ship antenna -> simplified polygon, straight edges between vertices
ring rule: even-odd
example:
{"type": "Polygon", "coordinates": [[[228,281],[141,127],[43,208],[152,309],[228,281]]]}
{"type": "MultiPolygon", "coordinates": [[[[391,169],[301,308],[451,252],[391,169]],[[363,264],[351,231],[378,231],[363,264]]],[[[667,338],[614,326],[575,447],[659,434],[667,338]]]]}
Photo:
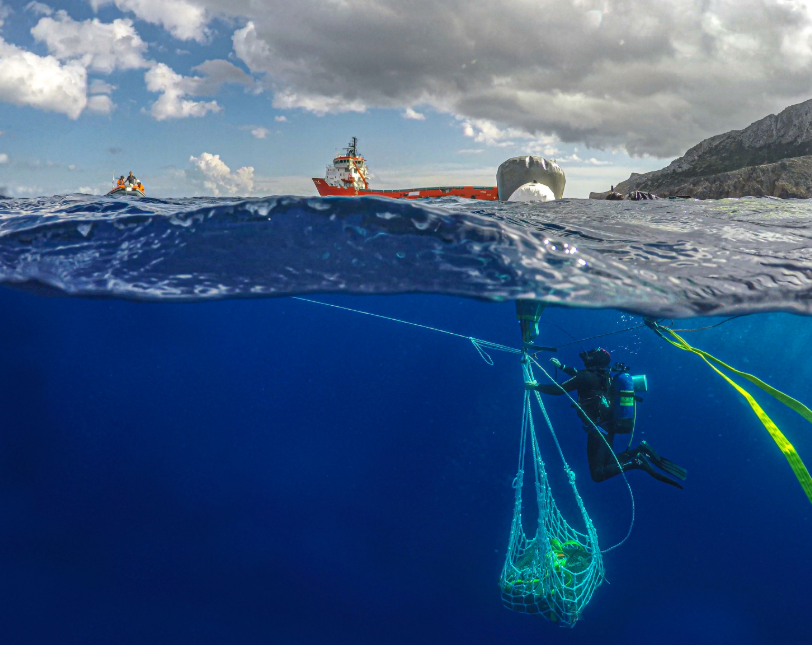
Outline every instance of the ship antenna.
{"type": "Polygon", "coordinates": [[[353,157],[357,157],[357,137],[352,136],[351,143],[347,151],[349,156],[353,157]]]}

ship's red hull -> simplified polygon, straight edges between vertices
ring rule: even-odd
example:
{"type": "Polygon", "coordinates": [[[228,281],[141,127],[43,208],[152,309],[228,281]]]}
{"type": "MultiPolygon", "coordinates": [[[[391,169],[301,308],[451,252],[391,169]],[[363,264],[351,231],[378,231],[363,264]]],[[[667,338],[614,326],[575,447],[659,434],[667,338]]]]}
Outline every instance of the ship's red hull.
{"type": "Polygon", "coordinates": [[[324,179],[312,178],[320,196],[381,196],[396,199],[416,199],[452,196],[474,199],[494,201],[498,199],[497,187],[465,186],[418,188],[393,190],[379,190],[346,188],[329,185],[324,179]]]}

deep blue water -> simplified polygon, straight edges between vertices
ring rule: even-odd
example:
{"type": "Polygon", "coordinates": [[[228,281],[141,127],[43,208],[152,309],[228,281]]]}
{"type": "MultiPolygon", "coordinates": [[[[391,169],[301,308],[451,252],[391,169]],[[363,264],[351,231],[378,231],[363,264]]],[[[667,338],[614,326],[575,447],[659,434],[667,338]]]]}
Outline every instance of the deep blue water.
{"type": "MultiPolygon", "coordinates": [[[[8,643],[290,643],[375,644],[540,642],[651,644],[807,644],[812,508],[777,448],[742,399],[697,357],[670,347],[646,328],[593,341],[649,378],[650,390],[639,408],[638,435],[690,471],[683,492],[632,471],[637,517],[630,541],[605,556],[607,575],[574,631],[502,608],[498,587],[512,511],[523,385],[517,356],[495,352],[489,367],[466,340],[285,298],[172,303],[42,296],[1,287],[0,379],[0,635],[8,643]]],[[[810,404],[809,318],[763,311],[690,336],[695,344],[810,404]]],[[[318,299],[515,346],[520,338],[512,302],[488,302],[442,295],[355,296],[327,294],[318,299]]],[[[604,548],[624,537],[632,509],[622,479],[596,484],[589,480],[582,426],[567,403],[558,397],[547,405],[604,548]]],[[[541,319],[580,338],[638,324],[641,318],[614,310],[548,308],[541,319]]],[[[812,428],[801,418],[759,393],[757,397],[809,464],[812,460],[812,428]]],[[[557,498],[568,513],[572,506],[549,435],[539,432],[557,498]]],[[[555,345],[571,340],[555,327],[543,324],[540,342],[555,345]]],[[[578,345],[557,354],[565,363],[577,364],[578,345]]],[[[704,326],[722,318],[679,320],[676,326],[704,326]]],[[[23,242],[0,240],[5,259],[23,242]]],[[[214,254],[208,268],[215,274],[221,260],[214,254]]],[[[29,256],[32,272],[45,262],[29,256]]]]}

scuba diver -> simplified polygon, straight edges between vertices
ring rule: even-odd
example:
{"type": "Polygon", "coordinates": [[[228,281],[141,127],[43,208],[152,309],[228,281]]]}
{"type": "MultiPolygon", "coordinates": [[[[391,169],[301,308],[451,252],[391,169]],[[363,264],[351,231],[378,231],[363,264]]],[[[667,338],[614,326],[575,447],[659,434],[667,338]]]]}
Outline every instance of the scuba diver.
{"type": "Polygon", "coordinates": [[[615,434],[628,434],[633,431],[635,418],[635,400],[632,381],[623,366],[619,368],[620,373],[613,379],[610,370],[611,355],[602,347],[580,353],[585,369],[581,370],[566,366],[553,357],[551,363],[572,378],[561,384],[540,385],[534,381],[526,383],[526,388],[550,395],[560,395],[576,390],[578,397],[578,414],[587,433],[587,454],[591,477],[596,482],[602,482],[625,471],[640,469],[659,481],[683,489],[678,482],[655,470],[655,466],[678,479],[685,481],[687,470],[660,456],[645,440],[636,447],[615,455],[612,446],[615,434]],[[610,397],[614,400],[614,405],[609,402],[610,397]]]}

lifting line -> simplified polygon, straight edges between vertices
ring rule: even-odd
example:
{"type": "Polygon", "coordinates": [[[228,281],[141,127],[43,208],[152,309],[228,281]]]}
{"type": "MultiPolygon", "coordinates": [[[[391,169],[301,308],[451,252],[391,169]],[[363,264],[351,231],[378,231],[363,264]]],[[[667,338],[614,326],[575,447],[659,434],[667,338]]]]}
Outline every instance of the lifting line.
{"type": "MultiPolygon", "coordinates": [[[[648,326],[647,322],[642,324],[618,330],[584,338],[552,347],[540,348],[549,351],[556,351],[560,348],[582,343],[586,341],[635,330],[648,326]]],[[[713,329],[733,320],[750,315],[748,314],[742,314],[730,317],[718,323],[704,327],[694,328],[673,329],[673,331],[685,332],[689,332],[713,329]]],[[[572,338],[572,335],[556,325],[551,325],[558,328],[572,338]]]]}
{"type": "MultiPolygon", "coordinates": [[[[609,448],[618,465],[629,492],[632,509],[630,524],[626,535],[620,542],[606,549],[602,549],[600,553],[606,553],[620,546],[628,540],[631,534],[635,519],[635,503],[631,486],[613,450],[606,440],[604,434],[584,412],[579,405],[547,371],[543,368],[533,355],[523,350],[433,327],[352,308],[296,296],[292,299],[342,310],[400,323],[465,339],[472,343],[484,361],[491,366],[495,365],[493,360],[484,348],[508,353],[521,354],[535,364],[553,384],[559,387],[576,408],[580,410],[598,432],[609,448]]],[[[563,460],[563,454],[555,434],[553,433],[556,445],[563,460]]],[[[543,406],[541,407],[548,424],[550,423],[543,406]]],[[[611,333],[619,333],[626,330],[611,333]]],[[[638,327],[647,326],[643,324],[638,327]]]]}
{"type": "Polygon", "coordinates": [[[343,310],[404,324],[462,338],[470,341],[487,364],[493,366],[493,360],[484,348],[510,353],[518,354],[522,353],[521,350],[507,346],[444,330],[429,326],[355,309],[300,297],[292,297],[291,299],[343,310]]]}
{"type": "Polygon", "coordinates": [[[649,320],[648,324],[659,336],[675,347],[699,356],[746,400],[787,460],[808,499],[812,504],[812,477],[794,447],[772,420],[749,393],[716,367],[724,368],[746,379],[797,413],[812,424],[812,411],[800,402],[784,393],[777,390],[753,375],[736,369],[702,350],[693,347],[672,329],[649,320]],[[675,340],[665,336],[663,332],[670,334],[675,340]]]}
{"type": "MultiPolygon", "coordinates": [[[[563,387],[563,386],[550,376],[547,372],[533,356],[528,355],[528,359],[534,363],[562,392],[590,423],[606,444],[616,462],[628,489],[630,497],[632,509],[631,521],[626,536],[618,543],[606,549],[601,549],[601,553],[606,553],[615,549],[622,545],[629,539],[634,525],[635,517],[635,504],[632,489],[624,471],[619,461],[615,452],[606,440],[605,435],[580,406],[563,387]]],[[[554,439],[563,460],[564,458],[557,437],[553,434],[554,439]]],[[[549,425],[550,423],[546,412],[539,399],[539,404],[549,425]]],[[[541,396],[537,392],[537,397],[541,396]]]]}

